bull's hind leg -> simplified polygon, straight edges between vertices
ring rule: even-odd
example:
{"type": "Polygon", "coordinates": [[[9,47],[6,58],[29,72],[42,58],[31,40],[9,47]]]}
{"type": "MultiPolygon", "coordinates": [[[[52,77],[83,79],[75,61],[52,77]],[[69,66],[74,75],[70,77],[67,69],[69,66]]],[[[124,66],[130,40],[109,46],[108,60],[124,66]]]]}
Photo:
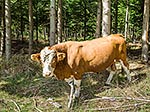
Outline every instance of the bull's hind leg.
{"type": "Polygon", "coordinates": [[[124,71],[126,72],[127,78],[129,81],[130,83],[131,79],[129,67],[129,65],[127,61],[125,60],[120,60],[121,66],[122,66],[124,71]]]}
{"type": "Polygon", "coordinates": [[[110,71],[109,77],[107,79],[106,84],[109,85],[111,84],[111,81],[113,77],[116,73],[116,67],[114,62],[107,70],[110,71]]]}

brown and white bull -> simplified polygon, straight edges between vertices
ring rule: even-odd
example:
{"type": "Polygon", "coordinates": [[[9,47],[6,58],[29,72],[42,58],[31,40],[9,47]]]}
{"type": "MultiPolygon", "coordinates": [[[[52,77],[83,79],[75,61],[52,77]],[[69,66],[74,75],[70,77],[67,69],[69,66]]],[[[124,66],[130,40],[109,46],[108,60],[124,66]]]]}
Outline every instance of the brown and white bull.
{"type": "Polygon", "coordinates": [[[69,84],[71,88],[69,100],[68,104],[68,108],[70,108],[71,107],[73,102],[76,97],[79,97],[80,93],[80,86],[83,74],[86,72],[100,72],[103,70],[107,69],[108,67],[112,69],[109,76],[106,82],[107,84],[111,84],[110,83],[116,70],[115,63],[115,61],[120,61],[123,68],[127,75],[128,80],[131,81],[131,78],[129,69],[129,65],[126,59],[127,58],[125,41],[122,35],[118,34],[114,34],[109,36],[88,41],[79,42],[71,41],[66,42],[54,45],[50,47],[50,46],[43,48],[40,53],[32,54],[31,57],[32,60],[37,61],[41,63],[43,68],[43,75],[44,77],[48,77],[55,76],[57,79],[64,80],[69,84]]]}

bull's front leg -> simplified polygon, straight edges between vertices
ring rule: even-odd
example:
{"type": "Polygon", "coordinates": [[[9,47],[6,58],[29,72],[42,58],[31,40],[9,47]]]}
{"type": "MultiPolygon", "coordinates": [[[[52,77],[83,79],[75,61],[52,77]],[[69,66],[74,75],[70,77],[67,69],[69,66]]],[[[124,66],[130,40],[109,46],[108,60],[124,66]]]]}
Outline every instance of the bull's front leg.
{"type": "Polygon", "coordinates": [[[73,78],[73,79],[67,81],[70,87],[70,94],[69,98],[68,107],[69,108],[73,107],[75,99],[78,99],[80,95],[80,90],[81,80],[77,80],[73,78]]]}
{"type": "Polygon", "coordinates": [[[70,87],[70,94],[68,104],[68,108],[69,110],[72,106],[74,101],[73,102],[74,98],[74,96],[73,98],[75,89],[74,82],[74,80],[69,81],[68,83],[70,87]]]}
{"type": "Polygon", "coordinates": [[[78,105],[79,101],[80,91],[81,80],[76,80],[75,78],[74,83],[75,87],[75,91],[73,97],[74,101],[73,99],[74,103],[73,101],[73,107],[78,105]]]}
{"type": "Polygon", "coordinates": [[[81,80],[78,80],[74,79],[75,90],[74,97],[74,98],[78,98],[80,95],[80,90],[81,80]]]}

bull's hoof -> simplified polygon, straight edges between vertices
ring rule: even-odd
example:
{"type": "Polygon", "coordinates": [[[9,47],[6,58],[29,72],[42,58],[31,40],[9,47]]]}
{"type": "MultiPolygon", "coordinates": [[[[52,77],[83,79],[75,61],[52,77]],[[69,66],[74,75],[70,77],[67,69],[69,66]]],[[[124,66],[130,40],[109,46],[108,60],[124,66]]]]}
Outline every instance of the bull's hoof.
{"type": "Polygon", "coordinates": [[[79,106],[79,97],[75,97],[73,104],[73,108],[79,106]]]}
{"type": "Polygon", "coordinates": [[[68,110],[74,110],[74,109],[77,105],[78,107],[79,99],[78,97],[74,97],[74,98],[71,103],[70,101],[68,104],[68,110]]]}
{"type": "Polygon", "coordinates": [[[109,83],[105,83],[104,87],[105,86],[111,86],[113,84],[109,83]]]}
{"type": "Polygon", "coordinates": [[[108,89],[114,86],[113,84],[109,83],[110,84],[106,83],[105,82],[104,88],[108,89]]]}

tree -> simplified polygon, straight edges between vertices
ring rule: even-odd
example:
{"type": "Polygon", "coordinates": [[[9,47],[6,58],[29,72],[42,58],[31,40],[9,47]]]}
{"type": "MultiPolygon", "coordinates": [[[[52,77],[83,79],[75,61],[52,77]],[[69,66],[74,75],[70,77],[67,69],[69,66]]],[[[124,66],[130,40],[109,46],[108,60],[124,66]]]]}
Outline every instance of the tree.
{"type": "Polygon", "coordinates": [[[57,27],[58,39],[58,43],[62,42],[62,0],[58,0],[58,22],[57,27]]]}
{"type": "Polygon", "coordinates": [[[127,37],[129,34],[129,23],[128,25],[129,21],[129,0],[127,0],[127,6],[126,11],[125,24],[125,39],[127,39],[127,37]]]}
{"type": "Polygon", "coordinates": [[[38,3],[39,5],[39,0],[36,0],[34,5],[35,11],[35,23],[36,37],[36,41],[38,41],[39,35],[38,34],[39,20],[39,8],[38,3]]]}
{"type": "Polygon", "coordinates": [[[33,54],[32,53],[33,37],[33,13],[32,0],[29,0],[29,55],[33,54]]]}
{"type": "Polygon", "coordinates": [[[23,39],[23,10],[22,6],[23,8],[22,1],[23,0],[19,0],[20,4],[20,8],[19,6],[20,10],[20,25],[21,35],[22,41],[23,39]]]}
{"type": "Polygon", "coordinates": [[[111,11],[110,10],[111,0],[102,0],[103,9],[102,13],[103,11],[103,13],[102,17],[103,15],[102,20],[102,36],[106,36],[110,34],[110,25],[111,27],[110,19],[111,11]]]}
{"type": "Polygon", "coordinates": [[[98,0],[97,14],[96,25],[96,31],[95,36],[96,38],[100,37],[100,33],[101,25],[101,15],[102,7],[101,9],[102,5],[102,1],[100,0],[98,0]]]}
{"type": "Polygon", "coordinates": [[[55,40],[56,30],[56,13],[55,9],[56,3],[55,5],[55,0],[51,0],[50,11],[50,38],[49,36],[50,46],[51,46],[55,44],[55,40]]]}
{"type": "Polygon", "coordinates": [[[5,15],[6,29],[6,60],[9,60],[11,56],[11,13],[10,0],[5,0],[5,15]]]}
{"type": "Polygon", "coordinates": [[[74,36],[75,37],[74,40],[77,39],[77,40],[80,39],[86,39],[93,38],[94,34],[95,36],[96,23],[97,9],[97,0],[91,0],[93,1],[85,0],[75,0],[69,1],[71,0],[65,0],[67,1],[63,1],[63,15],[64,27],[63,27],[65,31],[63,32],[65,33],[68,38],[69,36],[69,38],[74,36]]]}
{"type": "Polygon", "coordinates": [[[87,20],[88,22],[87,13],[87,1],[85,0],[83,0],[84,13],[83,16],[84,14],[84,33],[83,31],[84,41],[87,35],[87,20]]]}
{"type": "Polygon", "coordinates": [[[115,25],[114,29],[115,33],[118,33],[118,27],[117,29],[118,25],[118,0],[115,0],[115,23],[114,27],[115,25]]]}
{"type": "MultiPolygon", "coordinates": [[[[63,7],[62,9],[63,15],[62,13],[63,23],[61,27],[61,20],[59,14],[61,14],[61,12],[56,15],[58,18],[58,23],[56,23],[56,18],[52,20],[53,21],[54,20],[51,25],[51,30],[57,26],[57,33],[54,29],[54,33],[49,36],[49,40],[52,38],[51,42],[55,43],[55,36],[58,36],[58,41],[61,41],[61,37],[63,37],[59,35],[65,35],[66,33],[66,40],[70,40],[77,39],[75,40],[91,39],[98,34],[97,38],[98,37],[102,30],[102,25],[105,32],[109,29],[110,31],[109,25],[111,28],[111,32],[115,33],[119,32],[120,33],[124,33],[125,29],[125,23],[126,9],[127,3],[126,5],[126,0],[117,0],[111,1],[111,17],[112,23],[107,21],[107,19],[103,19],[105,24],[105,28],[103,24],[97,21],[103,21],[101,16],[101,20],[99,19],[100,15],[103,15],[104,18],[106,16],[104,14],[99,14],[101,13],[96,10],[103,7],[97,7],[100,2],[103,2],[100,0],[67,0],[63,1],[63,5],[59,8],[59,4],[62,0],[58,0],[57,9],[61,9],[61,7],[63,7]],[[63,33],[59,33],[59,32],[59,31],[63,33]]],[[[28,35],[29,29],[29,0],[12,0],[11,4],[12,26],[12,34],[19,38],[16,38],[21,40],[21,35],[25,37],[30,36],[28,35]]],[[[52,0],[34,0],[32,4],[33,8],[33,15],[34,27],[36,31],[35,35],[38,40],[43,39],[42,28],[46,28],[46,29],[50,28],[50,18],[49,14],[50,10],[50,1],[51,1],[52,4],[54,2],[52,0]]],[[[142,25],[143,17],[144,1],[142,0],[130,0],[129,8],[130,7],[129,13],[130,15],[129,30],[132,37],[139,41],[142,33],[142,25]]],[[[50,30],[47,30],[45,34],[51,34],[47,32],[50,32],[50,30]]],[[[105,8],[106,10],[107,5],[104,5],[104,10],[105,8]]],[[[105,14],[109,14],[105,10],[105,14]]],[[[107,0],[103,1],[107,3],[107,0]]],[[[51,16],[53,16],[52,13],[51,16]]]]}
{"type": "Polygon", "coordinates": [[[5,0],[2,0],[2,2],[1,7],[2,5],[1,9],[2,7],[1,12],[2,12],[1,15],[2,19],[1,17],[1,35],[0,44],[1,42],[0,47],[0,55],[1,57],[4,53],[5,49],[5,43],[6,33],[5,24],[6,26],[5,21],[5,0]]]}
{"type": "Polygon", "coordinates": [[[149,8],[150,4],[149,0],[145,0],[144,5],[144,9],[143,22],[143,26],[142,41],[142,60],[145,62],[149,61],[148,60],[148,42],[147,44],[148,40],[148,36],[149,22],[149,8]]]}

